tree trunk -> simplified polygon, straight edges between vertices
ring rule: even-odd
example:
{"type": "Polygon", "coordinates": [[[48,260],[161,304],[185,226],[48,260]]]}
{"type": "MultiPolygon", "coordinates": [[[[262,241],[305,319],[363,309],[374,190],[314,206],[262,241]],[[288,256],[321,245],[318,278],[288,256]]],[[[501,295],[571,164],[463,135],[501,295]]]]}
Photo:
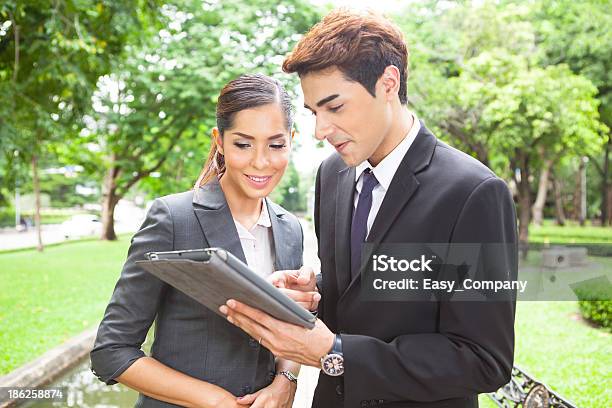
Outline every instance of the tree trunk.
{"type": "Polygon", "coordinates": [[[604,227],[611,223],[612,225],[612,212],[611,208],[612,204],[609,194],[612,187],[612,182],[609,181],[610,162],[609,157],[610,151],[612,147],[612,135],[608,134],[608,141],[605,148],[604,153],[603,172],[600,192],[601,194],[601,226],[604,227]]]}
{"type": "Polygon", "coordinates": [[[480,145],[478,145],[475,152],[478,160],[487,167],[491,169],[490,165],[488,150],[480,145]]]}
{"type": "Polygon", "coordinates": [[[553,175],[553,185],[555,201],[556,224],[560,226],[565,226],[565,217],[563,197],[562,190],[562,184],[560,180],[553,175]]]}
{"type": "Polygon", "coordinates": [[[529,244],[528,235],[531,210],[531,195],[529,179],[529,174],[528,159],[525,154],[521,154],[520,163],[520,179],[518,187],[519,217],[519,247],[523,259],[527,258],[529,244]]]}
{"type": "Polygon", "coordinates": [[[33,185],[35,197],[35,212],[34,216],[35,226],[37,238],[37,251],[42,252],[44,248],[43,246],[41,226],[41,220],[40,209],[41,205],[40,194],[40,184],[38,172],[37,160],[37,156],[34,154],[32,157],[31,161],[33,180],[33,185]]]}
{"type": "Polygon", "coordinates": [[[578,221],[580,216],[580,205],[581,193],[580,189],[581,185],[581,172],[580,168],[581,164],[581,159],[578,169],[576,170],[574,182],[574,188],[572,202],[572,214],[571,218],[576,221],[578,221]]]}
{"type": "Polygon", "coordinates": [[[527,259],[528,245],[529,247],[528,233],[530,218],[530,192],[521,187],[519,197],[519,209],[520,207],[519,216],[519,247],[521,251],[523,259],[527,259]]]}
{"type": "MultiPolygon", "coordinates": [[[[119,174],[119,170],[116,166],[111,165],[104,179],[103,191],[102,214],[102,231],[101,240],[116,240],[117,238],[114,228],[114,211],[117,204],[121,197],[119,197],[116,193],[117,188],[116,181],[119,174]]],[[[114,155],[111,159],[113,164],[115,161],[114,155]]]]}
{"type": "Polygon", "coordinates": [[[607,190],[607,195],[608,201],[607,199],[608,209],[608,225],[612,227],[612,184],[609,184],[607,190]]]}
{"type": "Polygon", "coordinates": [[[537,195],[534,203],[532,209],[533,221],[535,225],[541,226],[543,222],[543,211],[545,204],[547,196],[549,183],[549,176],[551,167],[553,163],[553,159],[546,159],[543,164],[540,174],[537,195]]]}
{"type": "Polygon", "coordinates": [[[580,188],[580,192],[579,197],[580,201],[579,214],[578,220],[581,226],[585,225],[587,214],[587,209],[586,196],[587,192],[586,177],[586,169],[587,157],[581,157],[580,160],[579,172],[580,188]]]}
{"type": "Polygon", "coordinates": [[[112,241],[118,239],[114,229],[114,210],[119,200],[112,191],[108,196],[104,198],[102,212],[102,226],[103,224],[101,239],[104,240],[108,240],[112,241]]]}

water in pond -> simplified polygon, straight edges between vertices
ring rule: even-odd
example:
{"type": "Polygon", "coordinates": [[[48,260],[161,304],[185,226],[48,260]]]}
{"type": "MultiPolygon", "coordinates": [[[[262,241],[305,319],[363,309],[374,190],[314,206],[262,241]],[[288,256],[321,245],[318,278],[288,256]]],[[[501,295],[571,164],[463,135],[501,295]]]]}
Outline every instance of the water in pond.
{"type": "MultiPolygon", "coordinates": [[[[116,408],[133,407],[138,397],[138,393],[120,384],[109,386],[98,380],[90,370],[89,355],[76,366],[45,387],[49,388],[62,387],[66,392],[66,398],[62,401],[34,401],[20,406],[20,407],[35,408],[74,407],[83,408],[116,408]]],[[[310,407],[314,390],[318,376],[318,369],[311,367],[302,367],[299,377],[297,391],[294,401],[293,408],[305,408],[310,407]]],[[[152,328],[143,347],[144,351],[148,353],[153,337],[153,328],[152,328]]]]}
{"type": "MultiPolygon", "coordinates": [[[[114,408],[133,407],[138,397],[139,393],[120,384],[109,386],[102,382],[94,376],[90,369],[90,362],[88,354],[78,365],[69,370],[44,388],[62,388],[65,392],[65,398],[61,401],[34,401],[23,405],[20,407],[35,408],[67,407],[90,408],[114,408]]],[[[146,340],[143,346],[143,350],[147,353],[149,353],[152,342],[154,330],[154,324],[150,330],[146,340]]]]}
{"type": "Polygon", "coordinates": [[[48,386],[48,388],[61,387],[66,391],[65,401],[39,401],[33,402],[23,405],[23,407],[33,407],[37,408],[50,407],[108,408],[113,407],[133,407],[138,396],[138,393],[120,384],[109,386],[98,380],[90,370],[89,356],[80,363],[57,380],[48,386]]]}

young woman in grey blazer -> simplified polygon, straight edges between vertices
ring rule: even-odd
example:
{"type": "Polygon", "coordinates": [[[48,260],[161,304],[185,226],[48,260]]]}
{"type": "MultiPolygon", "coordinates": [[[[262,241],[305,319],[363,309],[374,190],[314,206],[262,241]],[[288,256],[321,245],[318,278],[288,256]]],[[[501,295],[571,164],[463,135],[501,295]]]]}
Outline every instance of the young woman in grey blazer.
{"type": "Polygon", "coordinates": [[[92,371],[102,381],[110,385],[119,382],[140,392],[136,407],[245,407],[266,408],[291,406],[296,386],[291,374],[296,375],[300,366],[288,361],[278,360],[258,341],[184,294],[135,265],[147,252],[221,247],[234,254],[264,277],[277,270],[294,270],[302,267],[303,234],[297,218],[266,198],[280,180],[288,164],[292,138],[292,114],[289,96],[278,81],[262,75],[244,75],[228,83],[221,92],[218,101],[211,153],[193,190],[156,199],[139,231],[133,237],[126,262],[100,325],[91,355],[92,371]],[[146,356],[141,347],[154,320],[155,330],[150,356],[146,356]]]}

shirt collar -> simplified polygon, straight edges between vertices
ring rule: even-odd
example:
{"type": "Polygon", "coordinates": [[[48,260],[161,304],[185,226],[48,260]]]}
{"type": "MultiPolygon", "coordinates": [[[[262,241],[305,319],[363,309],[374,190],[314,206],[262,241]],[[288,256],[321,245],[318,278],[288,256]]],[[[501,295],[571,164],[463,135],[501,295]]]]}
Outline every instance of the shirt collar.
{"type": "Polygon", "coordinates": [[[259,219],[258,220],[256,224],[267,228],[271,227],[271,222],[267,206],[267,202],[265,198],[262,201],[262,208],[259,219]]]}
{"type": "Polygon", "coordinates": [[[402,141],[376,166],[372,167],[368,161],[366,160],[356,166],[355,180],[358,181],[362,173],[368,168],[372,168],[372,171],[381,187],[386,191],[389,187],[394,176],[398,168],[420,130],[420,123],[416,115],[411,112],[413,119],[412,127],[402,141]]]}

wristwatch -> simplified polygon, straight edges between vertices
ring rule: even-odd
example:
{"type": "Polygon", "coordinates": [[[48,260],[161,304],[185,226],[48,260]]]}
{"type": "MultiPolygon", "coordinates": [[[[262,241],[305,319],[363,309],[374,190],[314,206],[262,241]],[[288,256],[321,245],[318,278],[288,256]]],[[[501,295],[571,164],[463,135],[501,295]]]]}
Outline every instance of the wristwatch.
{"type": "Polygon", "coordinates": [[[334,340],[333,346],[329,353],[321,358],[321,369],[326,375],[333,376],[340,376],[344,374],[344,360],[342,351],[342,347],[341,336],[338,334],[336,334],[334,340]]]}

